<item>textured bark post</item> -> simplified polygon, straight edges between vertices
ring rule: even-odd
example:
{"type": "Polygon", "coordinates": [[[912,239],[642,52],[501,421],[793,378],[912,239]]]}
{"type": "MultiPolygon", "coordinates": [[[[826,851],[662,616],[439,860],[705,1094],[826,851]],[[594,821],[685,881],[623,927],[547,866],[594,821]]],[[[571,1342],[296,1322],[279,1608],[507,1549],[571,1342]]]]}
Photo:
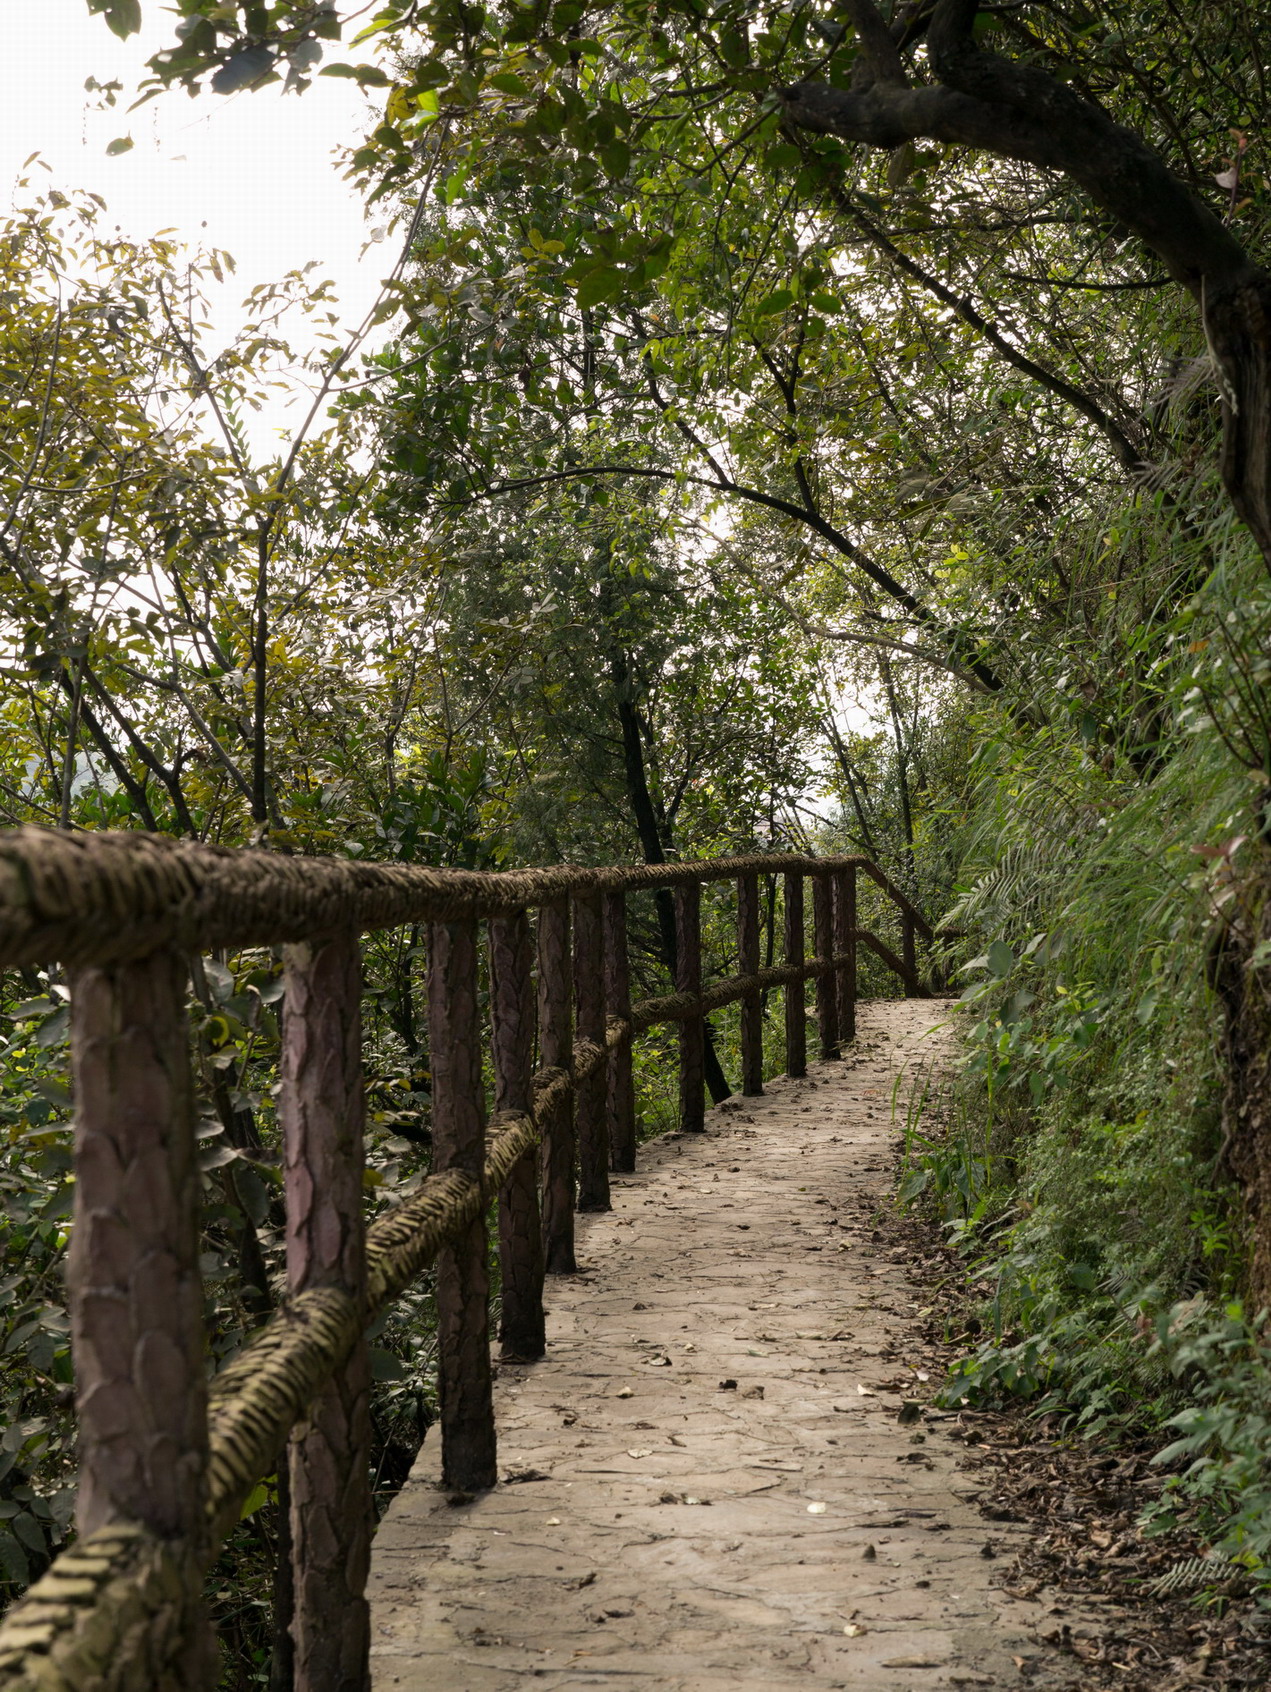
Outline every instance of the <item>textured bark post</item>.
{"type": "Polygon", "coordinates": [[[165,950],[142,960],[112,967],[84,967],[72,976],[72,1059],[76,1089],[74,1221],[67,1271],[78,1419],[79,1471],[76,1524],[81,1537],[116,1522],[139,1523],[186,1553],[187,1586],[172,1602],[180,1612],[172,1632],[183,1641],[171,1684],[202,1692],[215,1682],[215,1654],[202,1603],[202,1572],[207,1549],[204,1509],[207,1450],[207,1411],[197,1209],[199,1192],[185,1014],[186,962],[165,950]]]}
{"type": "MultiPolygon", "coordinates": [[[[363,1212],[364,1120],[360,1017],[361,975],[357,936],[344,931],[287,947],[279,1109],[283,1136],[288,1289],[292,1295],[315,1288],[338,1288],[359,1304],[366,1295],[365,1229],[363,1212]]],[[[370,1483],[369,1352],[361,1338],[346,1363],[322,1390],[289,1444],[294,1584],[294,1682],[297,1692],[365,1692],[369,1687],[369,1611],[364,1596],[374,1518],[370,1483]]]]}
{"type": "Polygon", "coordinates": [[[833,914],[833,942],[835,955],[848,955],[849,961],[836,974],[837,998],[837,1021],[840,1042],[852,1042],[856,1035],[856,949],[857,905],[856,901],[857,871],[854,864],[834,873],[833,914]]]}
{"type": "MultiPolygon", "coordinates": [[[[601,1048],[605,1047],[604,938],[602,906],[599,895],[581,894],[573,898],[573,964],[576,1038],[601,1048]]],[[[609,1185],[609,1145],[606,1100],[608,1059],[578,1081],[575,1106],[579,1180],[577,1206],[580,1211],[603,1211],[611,1208],[609,1185]]]]}
{"type": "Polygon", "coordinates": [[[907,911],[902,911],[902,954],[908,975],[905,985],[905,997],[913,997],[913,987],[910,983],[916,983],[917,975],[916,943],[915,926],[912,915],[907,911]]]}
{"type": "MultiPolygon", "coordinates": [[[[827,972],[816,977],[816,1000],[820,1053],[821,1059],[834,1059],[840,1056],[837,1016],[837,990],[833,972],[827,972]]],[[[818,960],[829,960],[833,955],[833,891],[829,871],[812,876],[814,951],[818,960]]]]}
{"type": "MultiPolygon", "coordinates": [[[[793,1078],[806,1076],[806,1038],[805,985],[802,981],[789,984],[785,989],[786,1074],[793,1078]]],[[[805,962],[803,874],[797,871],[783,873],[785,963],[788,968],[801,965],[805,962]]]]}
{"type": "MultiPolygon", "coordinates": [[[[542,1357],[546,1346],[542,1295],[544,1274],[536,1154],[532,1148],[516,1162],[499,1193],[499,1229],[501,1280],[500,1346],[503,1357],[526,1362],[542,1357]]],[[[493,1052],[496,1110],[528,1113],[532,1107],[531,1081],[534,1033],[533,945],[527,913],[518,911],[513,917],[491,921],[489,927],[493,1052]]]]}
{"type": "MultiPolygon", "coordinates": [[[[566,902],[542,906],[538,919],[538,1010],[540,1066],[572,1072],[571,962],[569,909],[566,902]]],[[[545,1127],[542,1152],[543,1230],[547,1274],[568,1274],[576,1272],[574,1227],[575,1156],[573,1098],[570,1094],[553,1113],[545,1127]]]]}
{"type": "MultiPolygon", "coordinates": [[[[636,1135],[631,1043],[624,1041],[610,1050],[608,1062],[607,1113],[611,1170],[621,1173],[632,1173],[636,1166],[636,1135]]],[[[630,1018],[630,969],[627,932],[625,891],[617,890],[605,895],[603,901],[605,1001],[606,1016],[626,1020],[630,1018]]]]}
{"type": "MultiPolygon", "coordinates": [[[[742,1089],[744,1095],[756,1096],[763,1093],[763,1021],[761,992],[756,989],[745,995],[740,1004],[740,1022],[742,1089]]],[[[737,937],[739,973],[744,976],[756,975],[760,966],[760,931],[758,872],[748,872],[737,879],[737,937]]]]}
{"type": "MultiPolygon", "coordinates": [[[[443,1485],[471,1493],[494,1486],[497,1478],[489,1344],[489,1284],[485,1216],[475,1217],[453,1243],[443,1248],[437,1260],[439,1387],[443,1485]]],[[[484,1107],[478,991],[477,922],[471,919],[429,926],[428,1008],[432,1087],[433,1172],[458,1169],[480,1181],[484,1165],[484,1107]]]]}
{"type": "MultiPolygon", "coordinates": [[[[704,1129],[705,1095],[704,1063],[705,1047],[703,1019],[696,1016],[684,1019],[679,1026],[680,1090],[680,1111],[681,1131],[698,1132],[704,1129]]],[[[700,905],[700,885],[695,881],[675,888],[675,913],[677,944],[677,965],[675,986],[677,993],[700,995],[702,988],[700,905]]]]}

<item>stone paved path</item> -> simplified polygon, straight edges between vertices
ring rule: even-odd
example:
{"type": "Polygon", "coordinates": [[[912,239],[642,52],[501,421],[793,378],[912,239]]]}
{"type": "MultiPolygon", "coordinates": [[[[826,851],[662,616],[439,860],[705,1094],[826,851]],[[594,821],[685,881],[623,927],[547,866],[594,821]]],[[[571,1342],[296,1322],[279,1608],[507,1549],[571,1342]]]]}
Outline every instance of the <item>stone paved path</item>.
{"type": "Polygon", "coordinates": [[[640,1173],[615,1180],[613,1213],[579,1219],[581,1276],[548,1283],[550,1355],[542,1364],[502,1368],[496,1388],[502,1486],[468,1504],[451,1505],[436,1485],[437,1444],[430,1439],[376,1539],[371,1593],[375,1692],[484,1692],[529,1680],[548,1689],[622,1685],[638,1692],[735,1692],[735,1688],[847,1688],[883,1692],[964,1686],[1072,1687],[1074,1665],[1036,1643],[1041,1603],[1013,1600],[992,1584],[1019,1530],[983,1520],[939,1418],[902,1424],[904,1357],[880,1359],[924,1297],[901,1264],[876,1259],[868,1213],[887,1188],[895,1075],[931,1059],[944,1006],[910,1002],[864,1005],[861,1035],[849,1060],[813,1066],[807,1081],[775,1081],[763,1099],[731,1101],[709,1113],[706,1136],[668,1138],[642,1151],[640,1173]],[[1000,1559],[980,1555],[990,1534],[1000,1559]]]}

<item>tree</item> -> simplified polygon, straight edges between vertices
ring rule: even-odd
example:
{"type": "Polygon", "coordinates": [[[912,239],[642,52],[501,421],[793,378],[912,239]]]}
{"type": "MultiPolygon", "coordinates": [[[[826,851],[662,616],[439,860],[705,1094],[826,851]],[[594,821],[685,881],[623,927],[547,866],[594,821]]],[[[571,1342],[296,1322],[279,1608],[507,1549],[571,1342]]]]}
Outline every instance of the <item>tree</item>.
{"type": "Polygon", "coordinates": [[[306,368],[280,333],[289,309],[330,321],[329,287],[298,273],[256,294],[253,320],[239,342],[208,355],[200,322],[202,282],[233,267],[228,254],[202,254],[187,264],[171,240],[131,242],[101,233],[102,201],[91,195],[73,204],[55,190],[0,228],[0,276],[4,289],[0,495],[0,574],[11,615],[5,631],[7,736],[0,802],[8,818],[80,826],[120,824],[234,843],[264,831],[282,844],[329,845],[372,830],[385,796],[385,759],[428,698],[415,648],[431,617],[432,555],[414,539],[399,559],[390,532],[366,522],[363,501],[372,466],[356,464],[358,414],[340,413],[271,462],[254,457],[245,425],[282,375],[322,395],[341,351],[321,336],[306,368]]]}
{"type": "MultiPolygon", "coordinates": [[[[387,35],[408,51],[413,30],[430,44],[390,99],[387,118],[354,161],[380,176],[380,189],[410,176],[412,140],[422,120],[469,126],[463,149],[470,167],[501,122],[520,130],[529,158],[558,139],[570,154],[579,202],[605,174],[618,178],[652,145],[657,151],[709,122],[715,154],[735,153],[744,135],[804,131],[895,153],[922,139],[976,150],[1067,177],[1120,229],[1133,233],[1198,304],[1224,397],[1224,485],[1263,553],[1271,562],[1271,431],[1266,421],[1269,277],[1209,202],[1155,63],[1141,69],[1125,42],[1169,40],[1180,27],[1170,9],[1043,5],[1000,14],[982,11],[975,0],[910,0],[889,17],[871,0],[852,0],[843,8],[758,9],[732,0],[704,16],[691,4],[630,5],[596,10],[571,0],[551,6],[478,8],[398,1],[385,5],[357,39],[387,35]],[[1148,123],[1162,121],[1186,181],[1154,141],[1104,109],[1109,95],[1148,123]],[[986,30],[1016,49],[1012,58],[981,45],[986,30]]],[[[284,60],[299,85],[343,26],[333,5],[221,6],[210,0],[182,0],[182,42],[152,62],[157,88],[176,81],[196,91],[205,78],[220,93],[278,76],[284,60]]],[[[611,229],[608,242],[593,239],[593,264],[575,277],[584,297],[603,298],[611,271],[638,285],[662,264],[666,240],[617,241],[611,229]]],[[[1239,94],[1232,47],[1214,49],[1230,20],[1225,8],[1206,15],[1184,45],[1220,61],[1239,94]]],[[[139,24],[140,6],[89,2],[122,34],[139,24]]],[[[792,162],[791,194],[819,199],[824,184],[792,162]]],[[[1239,149],[1222,180],[1232,210],[1242,187],[1239,149]]],[[[383,80],[373,67],[328,64],[322,72],[383,80]]]]}

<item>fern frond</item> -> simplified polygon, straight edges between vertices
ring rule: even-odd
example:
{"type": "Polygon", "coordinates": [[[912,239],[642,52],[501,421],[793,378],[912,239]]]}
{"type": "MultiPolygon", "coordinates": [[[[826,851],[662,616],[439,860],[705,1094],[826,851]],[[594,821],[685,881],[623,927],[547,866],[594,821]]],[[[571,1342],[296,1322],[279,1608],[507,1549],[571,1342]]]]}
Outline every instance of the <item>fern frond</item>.
{"type": "Polygon", "coordinates": [[[1248,1570],[1242,1565],[1214,1557],[1194,1557],[1181,1560],[1173,1565],[1162,1575],[1147,1583],[1145,1589],[1152,1597],[1163,1597],[1188,1593],[1248,1578],[1248,1570]]]}

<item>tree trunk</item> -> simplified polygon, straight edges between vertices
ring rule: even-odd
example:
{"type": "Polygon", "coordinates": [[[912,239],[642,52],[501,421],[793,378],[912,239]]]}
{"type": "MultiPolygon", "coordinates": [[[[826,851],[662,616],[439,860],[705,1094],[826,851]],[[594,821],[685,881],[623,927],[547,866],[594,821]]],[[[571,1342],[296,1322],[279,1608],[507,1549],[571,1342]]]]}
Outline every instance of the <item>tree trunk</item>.
{"type": "Polygon", "coordinates": [[[1271,273],[1249,257],[1234,233],[1141,136],[1115,122],[1102,108],[1038,65],[1015,61],[980,49],[972,33],[979,0],[940,0],[903,41],[909,50],[926,34],[926,83],[911,80],[919,67],[902,56],[901,47],[871,0],[856,0],[851,9],[861,43],[860,67],[850,90],[808,81],[778,91],[791,127],[830,134],[886,150],[923,137],[1025,162],[1068,177],[1158,256],[1170,274],[1196,300],[1222,392],[1224,420],[1222,475],[1229,497],[1271,568],[1271,273]]]}
{"type": "MultiPolygon", "coordinates": [[[[610,662],[622,735],[625,783],[645,863],[661,864],[667,861],[663,837],[648,784],[638,718],[630,693],[630,670],[625,656],[617,655],[610,662]]],[[[678,969],[678,957],[674,900],[669,889],[658,889],[654,896],[665,967],[674,982],[678,969]]],[[[704,1056],[705,1083],[714,1104],[733,1096],[714,1045],[714,1033],[708,1018],[703,1025],[705,1045],[704,1056]]]]}

